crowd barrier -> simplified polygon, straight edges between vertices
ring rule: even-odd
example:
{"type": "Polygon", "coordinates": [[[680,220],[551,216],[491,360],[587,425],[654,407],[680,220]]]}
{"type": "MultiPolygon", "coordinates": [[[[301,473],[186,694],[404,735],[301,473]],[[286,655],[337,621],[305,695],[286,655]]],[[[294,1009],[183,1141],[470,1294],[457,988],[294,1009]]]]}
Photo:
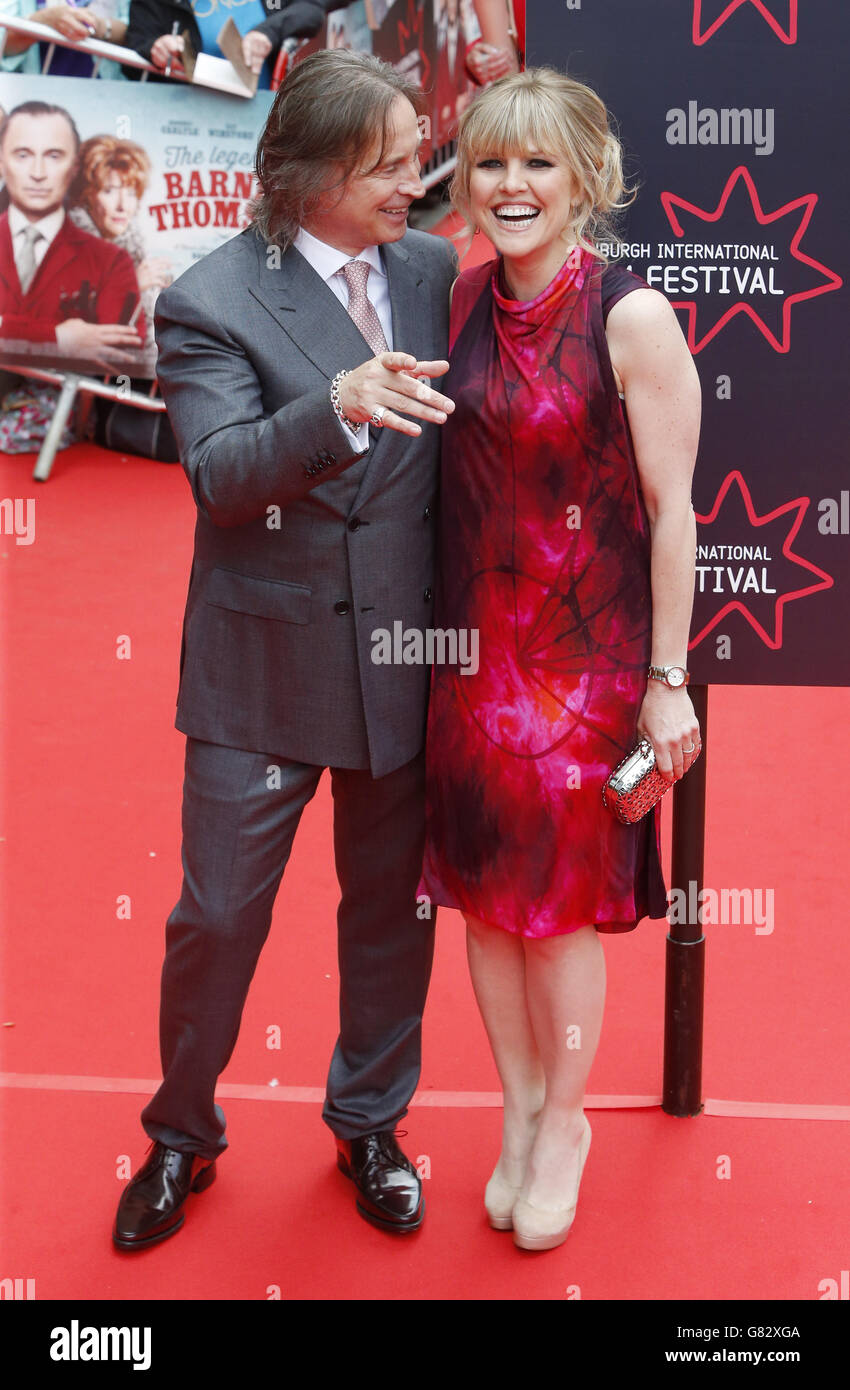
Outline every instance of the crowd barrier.
{"type": "MultiPolygon", "coordinates": [[[[91,55],[95,61],[92,78],[98,78],[98,70],[101,62],[105,59],[140,70],[142,74],[141,81],[146,81],[149,72],[164,76],[163,72],[145,59],[134,50],[109,42],[96,39],[70,40],[51,27],[28,20],[0,15],[0,59],[4,55],[8,31],[22,34],[49,45],[41,70],[42,76],[49,73],[55,47],[63,47],[91,55]]],[[[192,84],[244,97],[252,95],[228,83],[224,83],[198,75],[192,80],[192,84]]],[[[186,74],[172,70],[167,79],[185,83],[190,80],[186,74]]]]}

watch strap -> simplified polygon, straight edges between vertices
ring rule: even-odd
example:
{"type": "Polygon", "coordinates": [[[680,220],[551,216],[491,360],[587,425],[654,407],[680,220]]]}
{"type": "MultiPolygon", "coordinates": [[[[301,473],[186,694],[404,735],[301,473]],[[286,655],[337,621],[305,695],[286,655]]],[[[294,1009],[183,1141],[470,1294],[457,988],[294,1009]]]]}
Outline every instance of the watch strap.
{"type": "Polygon", "coordinates": [[[662,681],[672,688],[681,688],[689,684],[690,674],[684,667],[673,665],[664,666],[650,665],[648,668],[648,678],[655,679],[662,681]],[[682,671],[684,675],[684,680],[674,685],[670,681],[668,677],[670,672],[674,670],[682,671]]]}

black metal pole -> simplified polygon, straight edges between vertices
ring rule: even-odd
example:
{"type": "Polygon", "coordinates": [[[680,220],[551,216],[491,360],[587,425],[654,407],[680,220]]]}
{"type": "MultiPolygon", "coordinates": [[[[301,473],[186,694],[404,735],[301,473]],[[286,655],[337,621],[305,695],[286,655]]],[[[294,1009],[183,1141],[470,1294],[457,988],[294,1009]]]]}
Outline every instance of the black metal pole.
{"type": "Polygon", "coordinates": [[[699,913],[700,892],[703,886],[704,858],[708,686],[692,686],[689,691],[701,731],[702,753],[684,778],[673,789],[672,895],[666,951],[664,1065],[662,1110],[676,1116],[692,1116],[702,1111],[702,1068],[705,940],[699,913]]]}

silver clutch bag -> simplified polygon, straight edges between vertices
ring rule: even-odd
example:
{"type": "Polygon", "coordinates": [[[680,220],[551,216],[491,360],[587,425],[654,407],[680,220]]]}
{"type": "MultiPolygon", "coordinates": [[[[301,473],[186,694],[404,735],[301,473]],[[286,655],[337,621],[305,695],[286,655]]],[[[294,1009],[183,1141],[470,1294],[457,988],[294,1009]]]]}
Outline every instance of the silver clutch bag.
{"type": "Polygon", "coordinates": [[[647,739],[641,739],[638,745],[615,767],[602,788],[602,798],[605,806],[624,824],[635,824],[656,805],[673,784],[665,780],[657,770],[653,747],[647,739]]]}

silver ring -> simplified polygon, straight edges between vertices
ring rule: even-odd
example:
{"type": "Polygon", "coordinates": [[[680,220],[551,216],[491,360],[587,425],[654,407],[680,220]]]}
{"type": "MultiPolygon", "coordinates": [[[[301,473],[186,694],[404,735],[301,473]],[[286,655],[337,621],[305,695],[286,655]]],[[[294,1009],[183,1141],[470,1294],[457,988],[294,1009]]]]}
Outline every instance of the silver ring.
{"type": "Polygon", "coordinates": [[[383,427],[383,418],[388,408],[381,406],[376,406],[370,419],[369,423],[377,427],[383,427]]]}
{"type": "Polygon", "coordinates": [[[695,745],[693,744],[688,748],[683,748],[683,754],[689,754],[695,752],[695,745]]]}

